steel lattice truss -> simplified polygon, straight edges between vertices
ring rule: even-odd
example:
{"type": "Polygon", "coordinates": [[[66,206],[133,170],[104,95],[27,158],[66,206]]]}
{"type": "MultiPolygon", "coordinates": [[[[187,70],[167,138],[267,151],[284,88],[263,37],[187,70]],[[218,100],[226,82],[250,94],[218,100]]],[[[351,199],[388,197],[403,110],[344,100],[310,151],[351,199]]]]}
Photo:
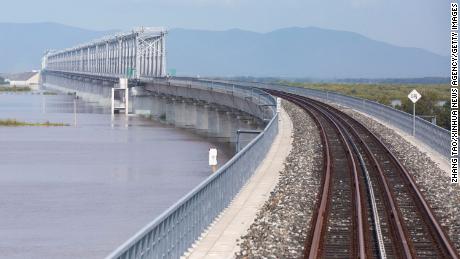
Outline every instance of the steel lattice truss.
{"type": "Polygon", "coordinates": [[[62,50],[49,52],[43,57],[42,64],[42,69],[46,70],[67,72],[102,76],[117,77],[130,77],[134,78],[151,77],[162,77],[166,76],[166,64],[165,41],[166,30],[162,28],[147,28],[143,27],[132,30],[132,31],[109,36],[84,44],[75,47],[62,50]]]}

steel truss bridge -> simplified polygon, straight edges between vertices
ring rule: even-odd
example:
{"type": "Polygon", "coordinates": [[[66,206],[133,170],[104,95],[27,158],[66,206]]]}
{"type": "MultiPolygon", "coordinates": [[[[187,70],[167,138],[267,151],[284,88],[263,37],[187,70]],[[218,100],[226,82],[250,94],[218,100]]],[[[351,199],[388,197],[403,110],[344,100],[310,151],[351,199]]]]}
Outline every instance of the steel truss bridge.
{"type": "Polygon", "coordinates": [[[166,61],[165,38],[167,31],[163,28],[141,27],[128,32],[120,33],[102,38],[88,43],[79,45],[74,47],[58,51],[50,51],[46,53],[42,60],[42,71],[59,72],[109,78],[117,78],[126,77],[136,79],[145,78],[162,77],[166,77],[166,61]]]}

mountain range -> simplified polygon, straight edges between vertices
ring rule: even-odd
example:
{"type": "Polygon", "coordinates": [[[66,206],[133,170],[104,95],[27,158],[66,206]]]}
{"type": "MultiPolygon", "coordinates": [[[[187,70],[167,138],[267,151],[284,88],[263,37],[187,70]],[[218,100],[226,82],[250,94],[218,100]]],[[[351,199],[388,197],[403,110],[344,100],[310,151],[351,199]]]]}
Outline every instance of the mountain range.
{"type": "MultiPolygon", "coordinates": [[[[167,34],[167,69],[177,71],[177,75],[202,76],[248,76],[271,77],[332,78],[393,78],[426,77],[447,77],[449,73],[449,58],[419,48],[401,47],[368,38],[357,33],[311,27],[304,28],[290,27],[266,33],[261,33],[235,29],[223,31],[214,31],[183,29],[171,29],[167,34]]],[[[39,69],[42,55],[46,50],[67,48],[117,31],[97,31],[73,27],[55,23],[34,23],[28,24],[0,23],[0,72],[18,72],[39,69]]]]}

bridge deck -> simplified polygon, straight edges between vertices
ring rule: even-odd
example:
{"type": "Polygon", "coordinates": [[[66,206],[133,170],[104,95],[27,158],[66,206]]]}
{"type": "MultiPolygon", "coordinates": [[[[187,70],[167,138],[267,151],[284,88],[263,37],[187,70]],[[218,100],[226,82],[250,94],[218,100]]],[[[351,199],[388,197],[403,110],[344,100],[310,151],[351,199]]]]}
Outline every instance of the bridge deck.
{"type": "Polygon", "coordinates": [[[185,258],[233,258],[238,249],[236,240],[246,233],[247,230],[254,220],[258,211],[267,199],[277,183],[279,176],[279,172],[283,169],[283,164],[291,149],[293,127],[290,118],[283,109],[280,114],[279,133],[275,139],[267,155],[253,176],[243,188],[231,204],[212,225],[208,231],[203,234],[201,240],[198,241],[190,252],[186,254],[185,258]]]}

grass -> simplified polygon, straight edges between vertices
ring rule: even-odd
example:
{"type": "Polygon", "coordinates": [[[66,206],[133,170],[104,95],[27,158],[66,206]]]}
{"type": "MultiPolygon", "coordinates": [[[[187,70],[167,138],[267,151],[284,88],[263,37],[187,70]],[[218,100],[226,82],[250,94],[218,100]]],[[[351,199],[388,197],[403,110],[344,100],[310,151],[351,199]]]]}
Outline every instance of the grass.
{"type": "Polygon", "coordinates": [[[14,119],[0,119],[0,126],[12,127],[25,126],[47,126],[45,127],[54,126],[70,126],[70,124],[64,123],[54,123],[47,121],[43,123],[34,123],[18,121],[14,119]]]}
{"type": "Polygon", "coordinates": [[[27,86],[0,86],[0,92],[26,92],[31,91],[31,88],[27,86]]]}
{"type": "Polygon", "coordinates": [[[45,91],[41,93],[44,95],[56,95],[59,93],[49,91],[45,91]]]}
{"type": "Polygon", "coordinates": [[[423,95],[427,93],[435,94],[440,101],[445,100],[446,101],[450,99],[450,86],[447,84],[344,84],[322,83],[305,83],[283,82],[288,85],[308,88],[312,89],[325,90],[339,93],[351,96],[372,100],[388,105],[390,104],[391,100],[397,99],[402,101],[408,98],[406,97],[412,89],[415,89],[423,95]]]}

